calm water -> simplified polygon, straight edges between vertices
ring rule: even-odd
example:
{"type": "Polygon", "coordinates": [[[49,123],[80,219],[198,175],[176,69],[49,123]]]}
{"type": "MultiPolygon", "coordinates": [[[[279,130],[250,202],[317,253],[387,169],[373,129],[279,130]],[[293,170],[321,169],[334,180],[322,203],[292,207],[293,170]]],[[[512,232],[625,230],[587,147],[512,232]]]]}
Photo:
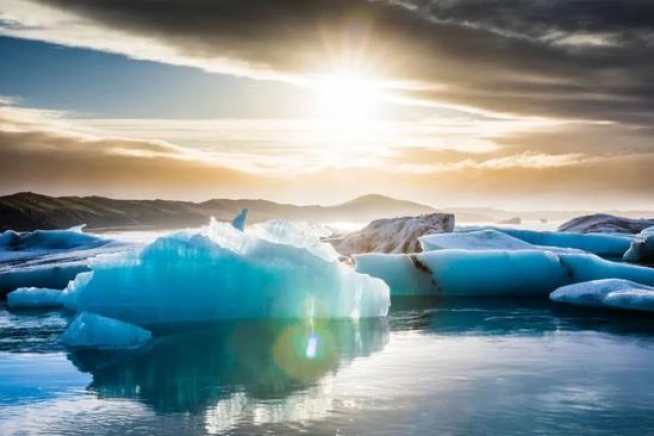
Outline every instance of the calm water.
{"type": "Polygon", "coordinates": [[[559,309],[543,302],[477,302],[407,303],[393,311],[388,320],[354,323],[244,323],[207,326],[184,335],[161,337],[148,349],[135,354],[68,353],[54,343],[67,321],[65,313],[10,313],[0,307],[0,435],[44,434],[63,435],[298,434],[345,435],[368,434],[418,435],[525,434],[654,434],[654,319],[559,309]]]}

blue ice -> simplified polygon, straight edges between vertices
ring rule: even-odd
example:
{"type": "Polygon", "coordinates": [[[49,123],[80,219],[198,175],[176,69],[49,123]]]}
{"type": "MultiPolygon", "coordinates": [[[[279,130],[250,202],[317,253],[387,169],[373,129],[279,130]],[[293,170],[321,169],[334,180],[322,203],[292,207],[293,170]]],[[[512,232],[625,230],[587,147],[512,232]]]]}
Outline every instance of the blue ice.
{"type": "Polygon", "coordinates": [[[91,272],[80,277],[65,292],[65,304],[77,310],[90,312],[142,326],[176,322],[190,322],[230,319],[292,318],[333,318],[380,317],[386,315],[390,304],[389,288],[383,281],[358,273],[337,261],[337,253],[327,244],[320,241],[315,227],[276,221],[258,227],[251,232],[243,232],[228,224],[213,221],[201,230],[190,230],[161,237],[140,251],[95,258],[90,262],[91,272]]]}
{"type": "Polygon", "coordinates": [[[557,254],[547,250],[468,250],[444,249],[408,255],[364,254],[354,256],[357,272],[380,278],[390,286],[392,296],[425,295],[442,296],[545,295],[564,285],[586,281],[610,278],[619,278],[654,286],[654,269],[609,261],[592,254],[557,254]]]}
{"type": "Polygon", "coordinates": [[[152,337],[151,332],[140,327],[118,320],[86,312],[82,312],[76,316],[61,336],[59,342],[67,347],[76,348],[111,349],[139,348],[148,342],[152,337]]]}
{"type": "Polygon", "coordinates": [[[15,290],[7,295],[7,305],[11,308],[26,308],[49,307],[56,307],[62,305],[61,298],[62,291],[57,289],[29,287],[27,288],[19,288],[15,290]]]}
{"type": "Polygon", "coordinates": [[[562,287],[551,293],[550,299],[557,302],[580,306],[595,307],[603,307],[617,309],[645,311],[654,312],[654,287],[648,286],[622,279],[603,279],[574,284],[562,287]]]}

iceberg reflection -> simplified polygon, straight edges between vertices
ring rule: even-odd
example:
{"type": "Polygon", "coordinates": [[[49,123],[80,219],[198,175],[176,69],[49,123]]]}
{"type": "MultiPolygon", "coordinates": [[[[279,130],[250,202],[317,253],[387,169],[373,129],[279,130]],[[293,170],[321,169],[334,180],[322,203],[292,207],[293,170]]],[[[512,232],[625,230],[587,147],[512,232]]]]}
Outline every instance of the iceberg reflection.
{"type": "Polygon", "coordinates": [[[386,318],[357,321],[249,321],[208,325],[182,334],[165,335],[156,339],[145,349],[131,352],[119,351],[78,351],[70,354],[69,358],[81,371],[92,373],[93,381],[87,388],[101,398],[126,398],[136,400],[161,413],[187,412],[194,414],[205,413],[208,427],[220,427],[229,422],[247,419],[253,422],[275,422],[277,418],[295,416],[307,417],[326,413],[329,408],[329,400],[324,391],[326,382],[342,368],[358,357],[366,356],[382,350],[388,341],[389,333],[386,318]]]}

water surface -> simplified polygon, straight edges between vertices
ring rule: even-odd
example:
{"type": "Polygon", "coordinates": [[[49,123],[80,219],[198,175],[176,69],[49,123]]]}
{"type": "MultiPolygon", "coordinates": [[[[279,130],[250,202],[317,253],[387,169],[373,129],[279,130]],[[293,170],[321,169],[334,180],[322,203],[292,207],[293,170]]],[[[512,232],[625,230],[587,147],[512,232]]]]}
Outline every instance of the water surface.
{"type": "Polygon", "coordinates": [[[55,343],[68,320],[66,312],[9,312],[0,308],[0,434],[104,435],[257,434],[384,435],[469,434],[605,434],[640,435],[654,432],[654,321],[651,317],[569,310],[543,302],[502,300],[478,301],[454,302],[406,302],[396,305],[387,320],[348,322],[244,322],[203,326],[189,333],[165,335],[137,353],[69,353],[55,343]]]}

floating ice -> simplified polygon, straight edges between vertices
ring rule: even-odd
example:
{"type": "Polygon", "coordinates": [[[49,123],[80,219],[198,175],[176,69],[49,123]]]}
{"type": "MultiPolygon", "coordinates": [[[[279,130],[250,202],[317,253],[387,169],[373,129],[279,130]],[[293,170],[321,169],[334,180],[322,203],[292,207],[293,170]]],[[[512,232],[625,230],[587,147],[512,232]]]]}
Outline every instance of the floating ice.
{"type": "Polygon", "coordinates": [[[62,291],[58,289],[38,288],[31,287],[27,288],[20,288],[8,294],[7,299],[7,305],[11,308],[26,308],[49,307],[53,307],[62,306],[61,297],[62,291]]]}
{"type": "Polygon", "coordinates": [[[573,283],[612,278],[629,280],[647,285],[654,285],[654,269],[618,262],[609,261],[594,255],[588,254],[559,254],[562,264],[568,272],[570,276],[570,282],[573,283]]]}
{"type": "Polygon", "coordinates": [[[621,279],[604,279],[574,284],[562,287],[551,293],[550,299],[557,302],[570,304],[579,306],[598,307],[603,307],[654,312],[654,288],[630,281],[621,279]]]}
{"type": "Polygon", "coordinates": [[[623,259],[624,261],[632,263],[650,263],[654,262],[654,227],[650,227],[645,229],[639,234],[635,236],[628,251],[624,254],[623,259]]]}
{"type": "Polygon", "coordinates": [[[85,248],[85,249],[97,247],[105,244],[109,242],[108,240],[82,232],[83,226],[78,226],[68,230],[38,230],[31,232],[17,232],[10,230],[0,233],[0,249],[11,251],[38,250],[65,250],[85,248]]]}
{"type": "Polygon", "coordinates": [[[86,259],[82,260],[66,261],[59,262],[56,258],[51,258],[51,262],[33,264],[30,262],[16,266],[10,265],[4,267],[0,267],[0,296],[9,291],[23,287],[32,287],[43,288],[62,289],[73,279],[80,273],[88,270],[86,263],[86,259]]]}
{"type": "Polygon", "coordinates": [[[520,250],[529,249],[534,249],[535,246],[522,240],[508,235],[498,230],[490,229],[486,229],[466,232],[446,233],[427,235],[419,238],[420,244],[423,251],[429,251],[445,249],[489,250],[490,249],[520,250]]]}
{"type": "Polygon", "coordinates": [[[622,258],[623,254],[629,249],[632,237],[619,235],[595,234],[589,234],[566,232],[537,231],[518,229],[510,229],[499,229],[504,233],[534,245],[543,246],[578,249],[604,257],[618,259],[622,258]]]}
{"type": "Polygon", "coordinates": [[[546,295],[559,287],[567,284],[607,278],[622,278],[648,285],[654,285],[654,269],[608,261],[591,254],[556,254],[548,250],[466,250],[444,249],[409,255],[366,254],[355,255],[356,271],[380,278],[388,284],[393,296],[419,295],[452,296],[522,295],[546,295]]]}
{"type": "Polygon", "coordinates": [[[384,219],[375,220],[359,231],[346,235],[339,239],[331,241],[338,252],[346,255],[371,252],[390,253],[412,253],[420,250],[418,238],[424,235],[445,232],[451,232],[454,228],[454,214],[435,213],[426,215],[384,219]]]}
{"type": "Polygon", "coordinates": [[[231,224],[235,228],[244,232],[248,214],[248,209],[243,209],[240,214],[236,217],[234,219],[231,224]]]}
{"type": "Polygon", "coordinates": [[[305,249],[312,254],[321,258],[327,261],[333,261],[340,257],[331,244],[321,242],[322,239],[331,235],[331,231],[324,227],[318,224],[305,222],[295,222],[276,219],[267,221],[263,223],[257,224],[254,230],[256,236],[265,240],[275,243],[294,246],[293,247],[305,249]]]}
{"type": "Polygon", "coordinates": [[[82,226],[67,230],[39,230],[32,232],[22,232],[6,231],[0,234],[0,295],[12,290],[22,287],[33,287],[61,289],[80,272],[87,270],[86,261],[89,257],[108,252],[124,250],[127,245],[81,232],[82,226]]]}
{"type": "Polygon", "coordinates": [[[314,236],[307,236],[298,226],[278,221],[263,227],[265,236],[239,231],[229,224],[212,221],[210,225],[198,231],[185,231],[160,238],[140,251],[96,258],[90,263],[92,273],[75,282],[65,291],[67,304],[81,311],[91,312],[143,326],[175,322],[190,322],[229,319],[378,317],[386,315],[390,304],[389,289],[383,281],[360,274],[331,258],[333,250],[314,236]],[[279,243],[265,238],[280,239],[279,243]],[[280,242],[287,239],[291,244],[280,242]]]}
{"type": "Polygon", "coordinates": [[[595,214],[593,215],[588,215],[575,218],[559,226],[558,231],[565,232],[598,233],[618,233],[633,234],[638,233],[646,228],[654,225],[654,219],[634,219],[606,214],[595,214]]]}
{"type": "Polygon", "coordinates": [[[59,340],[62,344],[72,348],[92,348],[96,349],[135,348],[141,347],[152,338],[151,332],[137,326],[118,320],[86,312],[82,312],[71,322],[59,340]]]}
{"type": "Polygon", "coordinates": [[[566,284],[568,279],[565,271],[556,255],[548,251],[532,250],[515,251],[499,250],[476,251],[447,249],[407,255],[364,254],[355,256],[356,271],[383,279],[390,287],[393,296],[417,295],[452,296],[528,295],[545,295],[560,286],[566,284]]]}
{"type": "Polygon", "coordinates": [[[544,246],[532,244],[521,239],[509,235],[497,229],[491,228],[477,230],[461,231],[450,233],[446,233],[429,235],[419,238],[421,247],[423,251],[430,251],[444,249],[487,250],[547,250],[556,253],[583,253],[582,250],[552,246],[544,246]]]}

